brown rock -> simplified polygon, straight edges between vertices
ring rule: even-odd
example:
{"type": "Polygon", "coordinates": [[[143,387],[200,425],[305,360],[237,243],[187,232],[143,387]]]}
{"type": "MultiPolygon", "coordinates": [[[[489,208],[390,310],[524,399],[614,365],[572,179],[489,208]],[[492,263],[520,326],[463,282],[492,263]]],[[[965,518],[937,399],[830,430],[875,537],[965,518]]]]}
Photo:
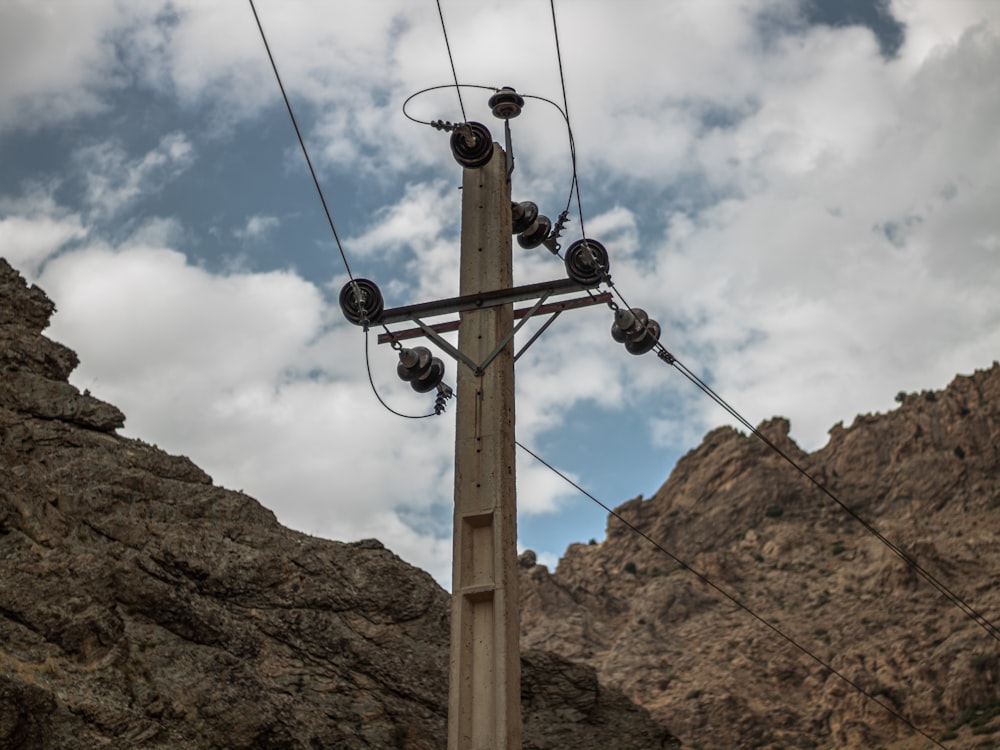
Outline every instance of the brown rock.
{"type": "Polygon", "coordinates": [[[553,573],[540,566],[522,566],[522,644],[551,650],[596,667],[601,681],[618,688],[672,728],[688,747],[926,748],[928,740],[757,621],[677,561],[681,560],[933,738],[949,737],[948,748],[998,747],[994,732],[1000,732],[1000,671],[997,667],[998,642],[847,512],[864,519],[942,584],[1000,626],[1000,365],[955,379],[945,391],[905,395],[895,412],[858,417],[850,427],[834,426],[826,447],[809,455],[789,440],[787,420],[775,418],[758,429],[848,508],[842,508],[761,441],[726,427],[715,430],[678,462],[666,484],[650,499],[630,499],[615,512],[674,555],[674,560],[610,516],[606,540],[594,545],[571,545],[553,573]]]}
{"type": "MultiPolygon", "coordinates": [[[[55,306],[0,259],[0,750],[88,750],[100,748],[296,750],[300,748],[444,750],[447,706],[449,597],[428,575],[404,563],[374,539],[348,544],[318,539],[281,527],[270,512],[248,496],[220,488],[190,461],[113,433],[124,421],[118,409],[78,392],[64,380],[78,360],[71,351],[40,336],[55,306]]],[[[601,688],[592,668],[572,664],[556,656],[531,652],[524,656],[526,748],[569,747],[598,750],[617,736],[623,748],[669,747],[670,734],[617,690],[601,688]]]]}

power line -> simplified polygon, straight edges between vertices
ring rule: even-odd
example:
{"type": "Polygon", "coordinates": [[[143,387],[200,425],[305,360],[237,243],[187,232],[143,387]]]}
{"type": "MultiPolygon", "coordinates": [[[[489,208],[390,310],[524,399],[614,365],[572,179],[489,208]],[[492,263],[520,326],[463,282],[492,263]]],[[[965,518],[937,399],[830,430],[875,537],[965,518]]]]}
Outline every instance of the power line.
{"type": "MultiPolygon", "coordinates": [[[[355,290],[360,298],[360,293],[338,233],[330,210],[321,186],[291,104],[280,75],[253,0],[248,0],[252,11],[293,127],[337,247],[351,283],[355,283],[355,290]]],[[[425,415],[406,415],[390,407],[383,399],[376,388],[371,371],[368,341],[368,327],[366,323],[365,328],[365,360],[369,383],[378,402],[391,413],[402,418],[419,419],[437,415],[444,411],[443,402],[446,397],[442,390],[434,411],[425,415]]],[[[386,332],[390,333],[388,326],[382,326],[386,332]]]]}
{"type": "Polygon", "coordinates": [[[554,0],[550,0],[550,5],[559,73],[564,106],[564,116],[566,121],[569,138],[573,176],[573,180],[571,188],[571,195],[574,188],[576,196],[582,237],[586,238],[584,220],[577,168],[576,150],[570,120],[564,71],[561,52],[554,0]]]}
{"type": "Polygon", "coordinates": [[[338,234],[330,211],[304,141],[303,137],[273,56],[253,0],[249,0],[250,5],[270,62],[275,75],[290,118],[329,225],[349,278],[353,281],[354,279],[349,263],[338,234]]]}
{"type": "MultiPolygon", "coordinates": [[[[655,347],[658,357],[675,368],[757,437],[818,488],[893,553],[995,640],[1000,641],[1000,630],[983,615],[872,525],[844,503],[800,465],[760,432],[733,407],[669,352],[658,340],[655,347]]],[[[569,140],[573,174],[570,193],[570,202],[575,191],[581,225],[581,234],[586,239],[577,167],[576,152],[568,106],[568,102],[555,7],[555,0],[550,0],[550,4],[560,80],[564,105],[560,106],[545,97],[525,95],[525,98],[534,98],[551,104],[564,116],[569,140]]],[[[604,282],[627,309],[634,314],[634,309],[617,286],[613,282],[605,267],[602,272],[604,282]]],[[[612,309],[617,309],[617,305],[609,303],[612,309]]],[[[455,87],[459,89],[456,77],[455,87]]]]}
{"type": "Polygon", "coordinates": [[[567,112],[558,104],[550,99],[538,95],[524,94],[524,99],[535,99],[549,104],[555,108],[562,116],[566,124],[572,172],[571,184],[566,206],[566,211],[568,212],[574,196],[574,191],[577,198],[578,208],[581,219],[581,233],[583,230],[583,225],[582,210],[579,197],[578,181],[576,171],[576,153],[575,140],[567,112]]]}
{"type": "MultiPolygon", "coordinates": [[[[499,87],[479,84],[458,84],[450,83],[427,87],[416,92],[408,96],[402,105],[402,111],[405,117],[418,124],[430,126],[436,129],[441,129],[445,126],[454,124],[444,122],[440,120],[432,121],[422,120],[412,115],[407,111],[407,107],[412,100],[428,92],[448,88],[472,88],[485,90],[495,92],[499,91],[499,87]]],[[[558,108],[558,105],[552,104],[558,108]]]]}
{"type": "Polygon", "coordinates": [[[437,7],[440,19],[441,25],[450,65],[453,75],[455,88],[458,95],[463,122],[468,122],[461,93],[461,88],[458,81],[456,70],[449,41],[444,18],[440,0],[437,0],[437,7]]]}
{"type": "MultiPolygon", "coordinates": [[[[1000,630],[979,612],[928,571],[915,560],[844,503],[796,462],[762,434],[720,396],[671,354],[657,341],[656,347],[658,356],[674,367],[785,460],[866,529],[870,533],[944,596],[996,640],[1000,642],[1000,630]]],[[[551,11],[567,127],[571,131],[564,70],[561,55],[554,0],[550,0],[551,11]]],[[[581,232],[585,238],[575,151],[570,134],[573,166],[573,177],[580,214],[581,232]]],[[[610,275],[603,269],[604,281],[631,313],[635,311],[611,280],[610,275]]]]}
{"type": "Polygon", "coordinates": [[[640,529],[579,485],[542,458],[517,440],[516,445],[603,509],[633,532],[644,539],[660,552],[676,563],[683,569],[689,570],[699,580],[727,599],[737,607],[844,682],[897,719],[938,747],[945,748],[940,742],[915,725],[912,721],[827,662],[746,605],[730,593],[688,564],[640,529]]]}
{"type": "MultiPolygon", "coordinates": [[[[878,530],[844,503],[800,465],[760,432],[734,408],[684,365],[657,340],[654,347],[660,359],[674,367],[751,432],[818,488],[919,575],[994,639],[1000,642],[1000,630],[994,624],[878,530]]],[[[611,279],[607,268],[602,268],[603,281],[629,311],[635,313],[634,309],[611,279]]],[[[574,148],[574,179],[579,203],[579,184],[576,173],[574,148]]],[[[608,302],[611,309],[616,310],[618,305],[608,302]]],[[[567,129],[571,126],[566,111],[567,129]]],[[[583,221],[581,208],[581,230],[583,221]]],[[[560,73],[562,77],[562,69],[560,60],[560,73]]]]}
{"type": "Polygon", "coordinates": [[[919,575],[995,640],[1000,641],[1000,631],[994,624],[883,534],[872,524],[864,519],[778,446],[752,425],[740,413],[713,390],[700,378],[660,345],[659,356],[683,375],[744,426],[836,504],[919,575]]]}

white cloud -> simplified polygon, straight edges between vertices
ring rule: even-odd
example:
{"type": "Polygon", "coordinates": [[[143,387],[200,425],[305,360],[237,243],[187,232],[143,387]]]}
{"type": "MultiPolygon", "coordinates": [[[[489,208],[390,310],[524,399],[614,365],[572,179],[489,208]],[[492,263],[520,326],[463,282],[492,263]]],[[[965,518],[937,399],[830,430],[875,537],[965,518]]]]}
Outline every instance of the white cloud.
{"type": "Polygon", "coordinates": [[[0,4],[0,66],[11,74],[0,77],[0,131],[11,129],[33,129],[82,115],[93,115],[108,109],[110,95],[128,81],[130,74],[123,66],[116,49],[115,39],[137,29],[148,29],[166,2],[129,3],[122,0],[93,0],[83,3],[67,3],[56,0],[14,0],[0,4]]]}
{"type": "MultiPolygon", "coordinates": [[[[723,3],[585,2],[557,6],[588,234],[606,244],[619,290],[661,322],[667,346],[754,422],[780,413],[793,419],[793,434],[812,448],[823,441],[826,427],[859,411],[888,408],[896,391],[931,387],[994,359],[999,342],[1000,142],[998,3],[897,0],[891,6],[907,30],[898,59],[884,60],[871,33],[859,28],[805,28],[794,0],[723,3]],[[754,18],[761,10],[797,21],[765,41],[754,18]]],[[[77,381],[126,409],[131,432],[195,457],[224,483],[249,490],[298,528],[344,538],[372,535],[445,579],[451,550],[434,522],[451,495],[451,418],[399,424],[369,395],[360,330],[345,325],[316,285],[292,272],[211,274],[177,253],[184,217],[145,220],[125,243],[105,244],[93,226],[110,217],[136,223],[129,211],[162,183],[198,166],[190,133],[168,133],[148,154],[130,154],[115,138],[80,150],[77,163],[89,169],[87,201],[67,209],[48,199],[1,206],[0,239],[17,264],[38,275],[61,309],[53,330],[84,356],[77,381]]],[[[318,166],[348,175],[372,221],[344,243],[350,257],[376,269],[388,306],[457,295],[461,171],[450,159],[447,135],[410,123],[398,113],[401,100],[420,88],[451,82],[435,9],[408,3],[370,3],[346,16],[343,3],[258,1],[258,9],[318,166]]],[[[0,7],[0,60],[16,53],[27,73],[0,82],[0,130],[101,111],[125,85],[144,85],[173,100],[215,134],[281,103],[248,7],[188,0],[137,9],[110,1],[89,3],[90,14],[41,1],[0,7]]],[[[629,429],[683,450],[726,415],[655,357],[631,358],[609,339],[610,311],[603,307],[564,315],[518,363],[518,436],[527,443],[563,425],[567,411],[591,404],[630,416],[629,429]]],[[[549,18],[530,2],[447,4],[444,12],[462,82],[501,85],[563,101],[549,18]],[[511,54],[510,18],[533,19],[517,26],[517,54],[511,54]]],[[[553,107],[531,98],[512,126],[515,147],[514,198],[535,200],[553,219],[565,203],[570,177],[565,126],[553,107]]],[[[561,480],[518,459],[524,513],[558,511],[567,492],[561,480]]],[[[383,396],[403,412],[426,412],[429,404],[396,380],[393,351],[371,344],[372,373],[383,396]]],[[[517,283],[563,277],[562,263],[546,252],[515,249],[517,283]]],[[[425,119],[459,119],[456,92],[446,87],[412,101],[410,112],[425,119]]],[[[236,236],[260,242],[287,228],[275,216],[247,215],[236,236]]],[[[502,138],[502,127],[485,108],[489,91],[464,89],[466,111],[502,138]]],[[[574,220],[563,237],[564,247],[580,233],[574,220]]]]}
{"type": "MultiPolygon", "coordinates": [[[[794,431],[810,448],[822,444],[826,427],[859,411],[889,408],[896,389],[943,384],[955,373],[989,363],[999,341],[1000,305],[990,291],[1000,280],[1000,266],[989,249],[998,229],[994,211],[1000,150],[983,129],[1000,119],[1000,95],[990,82],[1000,53],[997,33],[980,28],[936,45],[920,67],[912,68],[913,53],[905,46],[901,63],[885,63],[875,55],[850,52],[862,38],[830,30],[814,31],[781,62],[796,74],[763,82],[760,111],[733,131],[726,147],[753,172],[742,197],[718,204],[695,217],[675,216],[660,254],[660,272],[655,279],[635,279],[650,299],[658,287],[683,303],[674,318],[686,327],[684,339],[715,377],[714,386],[755,422],[777,413],[792,417],[794,431]]],[[[701,424],[718,421],[722,413],[708,403],[701,424]]]]}
{"type": "Polygon", "coordinates": [[[51,194],[51,189],[34,186],[19,198],[0,198],[0,253],[24,274],[29,281],[36,279],[43,264],[69,243],[85,238],[88,232],[79,214],[57,206],[51,194]]]}
{"type": "Polygon", "coordinates": [[[113,140],[82,147],[76,151],[74,158],[77,168],[82,174],[86,185],[84,201],[94,215],[102,219],[113,217],[137,198],[157,191],[165,180],[174,179],[194,162],[193,146],[183,133],[171,133],[163,137],[157,146],[139,158],[131,158],[120,144],[113,140]]]}
{"type": "Polygon", "coordinates": [[[247,220],[244,226],[233,231],[234,236],[244,241],[248,241],[259,240],[271,233],[278,228],[281,222],[277,217],[261,215],[251,215],[247,220]]]}

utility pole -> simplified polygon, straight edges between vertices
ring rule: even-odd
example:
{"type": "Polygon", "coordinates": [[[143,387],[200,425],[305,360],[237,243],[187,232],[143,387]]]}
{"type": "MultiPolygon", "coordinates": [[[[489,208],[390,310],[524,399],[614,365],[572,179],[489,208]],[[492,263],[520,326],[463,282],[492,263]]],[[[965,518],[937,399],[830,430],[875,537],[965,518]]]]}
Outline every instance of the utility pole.
{"type": "MultiPolygon", "coordinates": [[[[611,293],[591,291],[610,279],[607,250],[597,241],[583,238],[572,243],[563,254],[567,278],[512,288],[512,234],[518,234],[518,244],[527,249],[543,246],[557,255],[564,214],[555,225],[532,202],[512,203],[510,179],[513,168],[509,119],[519,116],[524,99],[506,86],[489,99],[494,116],[504,120],[507,151],[494,142],[488,129],[480,123],[430,123],[439,129],[450,130],[453,155],[463,169],[459,297],[384,310],[382,294],[372,280],[352,278],[340,291],[340,304],[347,321],[360,326],[382,325],[387,330],[377,338],[399,350],[398,375],[420,393],[438,389],[435,413],[441,413],[452,389],[442,383],[444,364],[425,347],[403,348],[401,341],[425,336],[458,362],[449,689],[448,750],[521,750],[519,604],[516,552],[516,527],[514,363],[564,310],[611,303],[611,293]],[[515,355],[514,336],[531,318],[544,315],[550,316],[515,355]],[[457,313],[460,319],[431,324],[422,319],[457,313]],[[415,322],[416,328],[389,332],[389,324],[415,322]],[[458,348],[441,335],[458,330],[458,348]],[[533,301],[532,306],[514,310],[515,302],[533,301]],[[578,293],[574,298],[548,302],[553,297],[578,293]]],[[[647,323],[644,312],[641,318],[617,319],[612,334],[631,347],[645,346],[647,323]]]]}
{"type": "MultiPolygon", "coordinates": [[[[513,340],[507,337],[513,326],[513,304],[506,304],[464,311],[460,315],[458,350],[475,362],[482,362],[507,338],[500,351],[482,371],[458,367],[454,510],[448,750],[521,750],[519,615],[518,583],[516,565],[516,513],[513,340]]],[[[504,151],[494,143],[494,155],[484,167],[463,170],[462,222],[460,260],[460,296],[505,290],[512,286],[511,198],[504,151]]]]}

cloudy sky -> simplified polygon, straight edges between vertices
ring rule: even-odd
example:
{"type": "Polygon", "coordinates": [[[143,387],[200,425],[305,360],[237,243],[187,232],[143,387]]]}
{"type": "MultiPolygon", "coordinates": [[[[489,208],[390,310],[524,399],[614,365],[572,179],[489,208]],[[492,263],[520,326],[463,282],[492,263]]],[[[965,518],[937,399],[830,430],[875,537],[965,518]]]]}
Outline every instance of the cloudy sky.
{"type": "MultiPolygon", "coordinates": [[[[662,323],[664,344],[755,424],[777,414],[791,419],[793,437],[810,450],[824,445],[830,425],[863,412],[890,410],[897,392],[943,387],[954,375],[990,365],[1000,352],[1000,7],[996,0],[629,0],[557,0],[556,8],[587,235],[605,243],[618,289],[662,323]]],[[[256,496],[288,526],[333,539],[376,538],[448,585],[454,408],[441,417],[404,421],[382,409],[367,382],[364,332],[345,323],[336,301],[346,275],[282,101],[248,2],[237,0],[0,0],[0,252],[59,305],[48,335],[75,348],[83,360],[72,381],[127,412],[126,434],[191,457],[221,484],[256,496]]],[[[354,273],[377,281],[389,307],[456,295],[461,171],[451,157],[447,135],[404,118],[401,103],[414,92],[453,81],[436,4],[430,0],[257,0],[259,12],[354,273]]],[[[727,415],[654,355],[631,357],[608,334],[612,312],[596,307],[563,315],[517,364],[517,437],[611,505],[657,490],[676,461],[727,415]]],[[[562,102],[550,7],[544,0],[441,1],[460,83],[502,87],[562,102]]],[[[520,544],[552,564],[569,543],[604,536],[604,513],[523,453],[518,464],[520,544]]],[[[517,161],[512,193],[555,217],[567,203],[571,171],[564,120],[553,106],[531,98],[512,128],[517,161]]],[[[426,414],[434,403],[396,379],[394,353],[371,336],[371,371],[381,397],[401,413],[426,414]]],[[[545,251],[514,248],[516,284],[564,277],[561,263],[545,251]]],[[[407,110],[419,119],[461,120],[457,92],[444,87],[415,98],[407,110]]],[[[503,133],[486,106],[489,90],[464,88],[467,116],[503,133]]],[[[575,202],[565,241],[581,236],[575,202]]]]}

